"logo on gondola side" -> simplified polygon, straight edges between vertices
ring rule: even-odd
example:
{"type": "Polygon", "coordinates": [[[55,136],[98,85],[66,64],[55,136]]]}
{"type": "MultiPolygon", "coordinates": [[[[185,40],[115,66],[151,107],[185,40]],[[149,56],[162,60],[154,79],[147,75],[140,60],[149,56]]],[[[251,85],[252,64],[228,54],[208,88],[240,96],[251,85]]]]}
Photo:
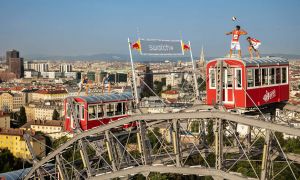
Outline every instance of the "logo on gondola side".
{"type": "Polygon", "coordinates": [[[267,102],[276,97],[276,90],[275,89],[269,92],[266,90],[266,92],[263,97],[263,99],[266,103],[267,102]]]}

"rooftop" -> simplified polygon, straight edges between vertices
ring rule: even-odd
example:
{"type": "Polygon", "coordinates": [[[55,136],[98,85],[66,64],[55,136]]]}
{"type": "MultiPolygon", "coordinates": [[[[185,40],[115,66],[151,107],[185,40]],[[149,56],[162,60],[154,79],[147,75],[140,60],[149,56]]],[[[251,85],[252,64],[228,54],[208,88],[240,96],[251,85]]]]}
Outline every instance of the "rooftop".
{"type": "Polygon", "coordinates": [[[168,94],[177,94],[179,93],[175,90],[167,90],[161,93],[168,94]]]}
{"type": "Polygon", "coordinates": [[[0,91],[9,91],[11,89],[9,88],[0,88],[0,91]]]}
{"type": "Polygon", "coordinates": [[[3,117],[6,116],[4,117],[9,116],[11,115],[8,113],[6,113],[2,111],[0,111],[0,117],[3,117]]]}
{"type": "Polygon", "coordinates": [[[9,91],[7,92],[0,92],[0,94],[5,94],[5,93],[9,94],[14,97],[21,97],[24,95],[17,93],[13,93],[9,91]]]}
{"type": "Polygon", "coordinates": [[[23,133],[28,133],[33,136],[34,134],[35,136],[35,132],[33,131],[26,131],[22,129],[16,129],[10,128],[8,129],[0,128],[0,135],[11,135],[18,136],[22,136],[25,134],[23,133]]]}
{"type": "Polygon", "coordinates": [[[67,94],[68,92],[64,89],[52,90],[54,89],[43,89],[35,91],[35,93],[42,94],[67,94]]]}
{"type": "Polygon", "coordinates": [[[62,127],[64,126],[64,122],[59,120],[32,120],[34,121],[30,121],[23,125],[22,128],[30,128],[31,125],[37,125],[52,126],[62,127]]]}
{"type": "Polygon", "coordinates": [[[24,87],[20,86],[16,86],[9,89],[12,91],[21,91],[25,89],[24,87]]]}

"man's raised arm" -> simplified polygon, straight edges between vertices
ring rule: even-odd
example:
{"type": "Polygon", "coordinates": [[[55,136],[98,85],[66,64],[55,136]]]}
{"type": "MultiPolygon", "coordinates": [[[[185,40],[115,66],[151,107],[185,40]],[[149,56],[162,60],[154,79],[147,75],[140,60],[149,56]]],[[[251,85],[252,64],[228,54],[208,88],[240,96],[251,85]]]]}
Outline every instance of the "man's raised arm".
{"type": "Polygon", "coordinates": [[[228,35],[232,34],[232,30],[231,32],[226,33],[226,35],[228,35]]]}
{"type": "Polygon", "coordinates": [[[247,35],[248,34],[245,30],[241,30],[240,34],[243,35],[247,35]]]}

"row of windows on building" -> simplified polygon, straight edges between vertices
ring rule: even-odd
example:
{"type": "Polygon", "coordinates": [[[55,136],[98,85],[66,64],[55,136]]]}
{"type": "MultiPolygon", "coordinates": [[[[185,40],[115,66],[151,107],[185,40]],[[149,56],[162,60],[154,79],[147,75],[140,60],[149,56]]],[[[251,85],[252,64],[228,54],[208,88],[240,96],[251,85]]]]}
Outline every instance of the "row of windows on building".
{"type": "MultiPolygon", "coordinates": [[[[255,87],[259,87],[263,86],[272,85],[286,84],[288,81],[288,72],[287,67],[272,67],[268,68],[247,68],[247,86],[248,88],[255,87]]],[[[227,87],[231,88],[233,86],[234,74],[233,69],[226,69],[226,76],[227,74],[226,82],[227,87]]],[[[216,86],[216,69],[210,69],[209,72],[209,87],[211,88],[215,88],[216,86]]],[[[241,69],[235,69],[235,79],[236,77],[235,86],[237,88],[241,88],[242,86],[242,73],[241,69]]],[[[223,82],[225,82],[225,75],[221,78],[223,78],[223,82]]],[[[225,85],[225,83],[223,83],[223,88],[225,85]]]]}
{"type": "Polygon", "coordinates": [[[55,130],[61,130],[61,127],[49,127],[45,126],[47,127],[43,126],[40,126],[36,125],[38,126],[33,125],[32,128],[40,129],[44,129],[55,130]]]}
{"type": "MultiPolygon", "coordinates": [[[[11,139],[14,138],[14,136],[5,136],[5,138],[4,137],[3,135],[1,138],[0,136],[0,139],[11,139]]],[[[19,138],[17,137],[15,137],[16,140],[19,138]]]]}
{"type": "Polygon", "coordinates": [[[15,147],[14,144],[12,141],[0,141],[0,144],[3,145],[7,146],[8,148],[12,149],[12,148],[16,150],[20,150],[23,151],[23,150],[27,151],[27,150],[26,146],[25,148],[21,147],[20,146],[18,142],[15,143],[15,147]]]}

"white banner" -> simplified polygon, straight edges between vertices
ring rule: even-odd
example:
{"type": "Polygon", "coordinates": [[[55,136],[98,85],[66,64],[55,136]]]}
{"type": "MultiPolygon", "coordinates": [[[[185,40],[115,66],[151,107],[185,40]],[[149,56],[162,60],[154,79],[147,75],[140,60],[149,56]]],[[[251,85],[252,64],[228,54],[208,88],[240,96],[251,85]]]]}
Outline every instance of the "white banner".
{"type": "Polygon", "coordinates": [[[180,40],[168,40],[150,39],[141,39],[139,40],[140,44],[140,54],[143,55],[184,55],[184,52],[182,46],[182,41],[180,40]]]}

